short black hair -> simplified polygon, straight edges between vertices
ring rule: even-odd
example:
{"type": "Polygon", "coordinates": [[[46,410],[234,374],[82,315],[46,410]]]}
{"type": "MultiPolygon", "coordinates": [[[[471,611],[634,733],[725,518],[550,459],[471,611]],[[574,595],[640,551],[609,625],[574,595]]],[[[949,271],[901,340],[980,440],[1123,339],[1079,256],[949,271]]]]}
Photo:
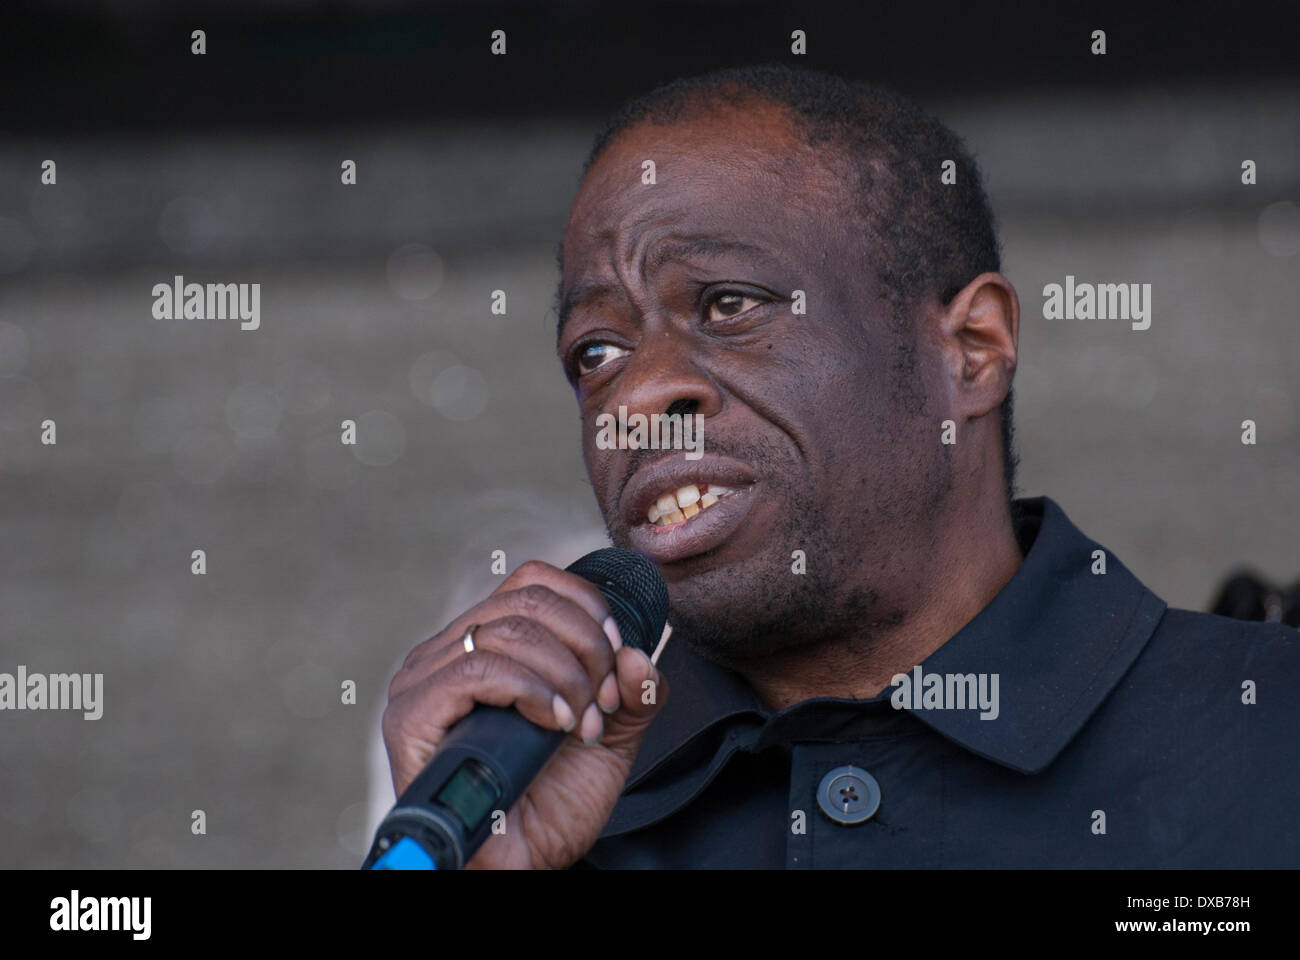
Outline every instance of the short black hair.
{"type": "MultiPolygon", "coordinates": [[[[831,145],[848,167],[859,202],[857,212],[879,246],[877,277],[897,329],[906,330],[916,305],[932,295],[947,304],[977,275],[1002,269],[995,223],[977,164],[959,136],[907,98],[882,86],[848,80],[826,73],[777,63],[724,69],[672,81],[622,105],[598,132],[582,169],[582,178],[619,132],[644,122],[670,124],[683,120],[699,107],[759,97],[787,108],[809,146],[831,145]],[[940,181],[945,161],[955,162],[955,184],[940,181]]],[[[1006,501],[1013,506],[1018,458],[1014,450],[1013,393],[1010,389],[1000,408],[1006,501]]]]}

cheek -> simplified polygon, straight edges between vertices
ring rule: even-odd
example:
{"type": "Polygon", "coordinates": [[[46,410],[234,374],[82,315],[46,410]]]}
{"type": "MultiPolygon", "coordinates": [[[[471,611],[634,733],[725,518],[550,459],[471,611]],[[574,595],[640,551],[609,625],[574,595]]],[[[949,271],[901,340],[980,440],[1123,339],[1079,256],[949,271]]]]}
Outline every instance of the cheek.
{"type": "Polygon", "coordinates": [[[861,356],[861,348],[837,343],[821,343],[802,347],[787,363],[791,394],[797,397],[802,419],[815,426],[818,433],[832,435],[858,431],[856,426],[877,416],[889,394],[883,383],[885,372],[881,363],[861,356]]]}
{"type": "Polygon", "coordinates": [[[583,460],[589,473],[594,476],[594,472],[599,469],[608,455],[608,451],[601,450],[597,446],[595,440],[597,430],[594,417],[583,417],[579,426],[580,434],[580,444],[583,460]]]}
{"type": "Polygon", "coordinates": [[[605,504],[605,491],[610,490],[610,474],[617,451],[597,447],[596,438],[599,431],[596,422],[596,414],[588,417],[584,417],[580,425],[582,458],[598,502],[603,508],[605,504]]]}
{"type": "MultiPolygon", "coordinates": [[[[852,349],[840,349],[817,360],[808,359],[808,373],[802,378],[796,414],[804,424],[820,473],[834,479],[832,499],[852,498],[865,485],[878,489],[891,482],[890,478],[902,463],[912,460],[918,445],[926,443],[928,419],[924,407],[924,389],[919,372],[910,368],[907,358],[896,358],[887,351],[875,354],[858,345],[852,349]]],[[[937,420],[933,437],[938,438],[937,420]]]]}

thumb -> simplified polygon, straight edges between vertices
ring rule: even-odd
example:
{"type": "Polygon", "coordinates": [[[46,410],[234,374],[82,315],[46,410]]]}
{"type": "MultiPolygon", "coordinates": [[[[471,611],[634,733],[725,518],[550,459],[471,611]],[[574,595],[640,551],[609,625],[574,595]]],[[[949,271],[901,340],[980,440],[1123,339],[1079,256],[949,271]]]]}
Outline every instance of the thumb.
{"type": "Polygon", "coordinates": [[[618,680],[620,700],[619,709],[605,719],[605,732],[601,744],[623,755],[629,764],[634,758],[642,737],[668,699],[669,688],[667,680],[651,662],[647,655],[634,647],[624,646],[616,654],[616,675],[618,680]]]}

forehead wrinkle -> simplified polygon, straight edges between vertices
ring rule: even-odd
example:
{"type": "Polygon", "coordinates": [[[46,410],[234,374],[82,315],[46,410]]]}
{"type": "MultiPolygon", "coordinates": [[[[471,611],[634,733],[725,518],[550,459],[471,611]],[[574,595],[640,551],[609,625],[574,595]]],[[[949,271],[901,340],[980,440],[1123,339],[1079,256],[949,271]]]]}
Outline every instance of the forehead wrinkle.
{"type": "Polygon", "coordinates": [[[742,253],[752,255],[768,255],[768,251],[754,244],[717,235],[699,234],[698,235],[674,236],[657,245],[649,257],[648,267],[653,274],[668,262],[696,257],[705,258],[719,257],[731,253],[742,253]]]}
{"type": "MultiPolygon", "coordinates": [[[[751,243],[716,234],[671,232],[674,225],[662,222],[665,217],[676,220],[671,203],[666,211],[656,196],[648,210],[624,212],[624,225],[609,223],[588,233],[598,244],[608,244],[610,267],[618,282],[595,280],[577,283],[564,296],[558,310],[557,343],[575,305],[592,295],[614,293],[638,307],[630,279],[638,275],[648,279],[673,260],[716,257],[731,253],[741,253],[775,263],[786,259],[782,254],[751,243]],[[621,234],[631,246],[621,252],[610,248],[618,245],[621,234]]],[[[761,197],[782,194],[797,205],[821,210],[828,200],[838,200],[833,191],[837,180],[793,128],[788,117],[779,113],[768,122],[775,121],[774,142],[750,158],[743,172],[756,179],[754,189],[761,197]],[[813,162],[796,164],[796,159],[813,162]]],[[[610,186],[621,152],[642,153],[634,147],[636,133],[644,133],[643,124],[625,130],[595,164],[581,193],[598,195],[610,186]]],[[[679,152],[682,157],[697,160],[709,159],[716,142],[687,142],[679,152]]],[[[729,179],[713,169],[695,172],[706,179],[713,173],[721,181],[729,179]]],[[[670,123],[665,126],[679,128],[690,124],[670,123]]],[[[744,116],[745,123],[752,126],[752,117],[744,116]]]]}
{"type": "Polygon", "coordinates": [[[621,271],[618,258],[612,258],[612,264],[626,298],[644,312],[644,308],[637,304],[630,279],[635,275],[649,282],[667,263],[694,258],[713,258],[732,253],[742,253],[754,256],[767,256],[768,252],[758,245],[716,234],[698,233],[663,232],[664,228],[656,226],[650,214],[631,228],[646,227],[633,241],[632,247],[623,259],[628,265],[621,271]]]}
{"type": "MultiPolygon", "coordinates": [[[[601,279],[586,279],[591,274],[584,271],[579,273],[579,278],[566,289],[564,285],[564,270],[562,266],[561,276],[556,298],[558,306],[557,315],[556,340],[558,345],[574,309],[585,301],[619,291],[617,285],[601,279]]],[[[586,231],[597,244],[609,241],[616,233],[615,228],[608,226],[600,230],[590,229],[586,231]]],[[[611,265],[613,261],[612,254],[610,260],[611,265]]]]}
{"type": "MultiPolygon", "coordinates": [[[[651,278],[668,263],[696,258],[710,259],[736,253],[762,259],[766,262],[778,262],[781,258],[768,249],[760,245],[716,234],[669,234],[657,240],[649,230],[650,237],[638,241],[626,259],[639,261],[644,276],[651,278]],[[640,256],[635,252],[640,247],[640,256]]],[[[611,255],[610,265],[618,280],[579,280],[566,292],[558,309],[557,340],[561,334],[574,308],[586,300],[612,294],[634,303],[627,280],[611,255]]],[[[613,232],[605,231],[604,236],[613,232]]]]}

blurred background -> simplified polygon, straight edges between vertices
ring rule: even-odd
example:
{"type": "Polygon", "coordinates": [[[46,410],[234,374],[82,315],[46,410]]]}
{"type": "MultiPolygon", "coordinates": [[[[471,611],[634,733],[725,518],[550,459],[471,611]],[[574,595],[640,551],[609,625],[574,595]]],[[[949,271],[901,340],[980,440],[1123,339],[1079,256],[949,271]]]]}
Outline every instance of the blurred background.
{"type": "Polygon", "coordinates": [[[1206,610],[1225,571],[1244,563],[1280,584],[1300,576],[1300,334],[1300,78],[1285,6],[1185,3],[1058,13],[1034,3],[948,9],[899,4],[660,3],[645,5],[210,0],[186,2],[8,4],[0,37],[0,671],[104,673],[104,717],[54,712],[0,713],[0,867],[357,867],[387,793],[374,751],[387,684],[405,652],[499,582],[489,571],[491,551],[505,549],[510,569],[534,554],[565,564],[604,538],[580,456],[576,405],[553,355],[555,249],[591,136],[620,101],[683,73],[777,59],[889,84],[916,98],[967,138],[983,167],[1024,311],[1015,407],[1022,495],[1049,495],[1171,605],[1206,610]],[[1123,321],[1044,321],[1041,289],[1070,273],[1080,281],[1151,283],[1154,320],[1143,333],[1123,321]],[[242,332],[237,320],[154,320],[152,287],[180,273],[189,282],[261,283],[261,330],[242,332]],[[808,32],[808,56],[789,55],[791,30],[808,32]],[[342,419],[358,422],[357,446],[339,444],[342,419]],[[489,55],[490,32],[506,30],[507,56],[489,55]],[[1093,29],[1107,30],[1107,56],[1089,54],[1093,29]],[[39,443],[44,419],[57,421],[57,446],[39,443]],[[340,184],[340,163],[357,162],[357,185],[340,184]],[[1258,444],[1240,443],[1242,420],[1257,422],[1258,444]],[[495,289],[507,291],[508,315],[489,312],[495,289]],[[207,575],[191,574],[192,550],[206,550],[207,575]],[[207,54],[190,54],[193,29],[206,31],[207,54]],[[57,184],[41,185],[43,160],[57,161],[57,184]],[[1257,163],[1258,185],[1240,183],[1245,159],[1257,163]],[[191,834],[191,811],[202,809],[208,833],[191,834]],[[340,702],[343,682],[356,682],[356,705],[340,702]]]}

